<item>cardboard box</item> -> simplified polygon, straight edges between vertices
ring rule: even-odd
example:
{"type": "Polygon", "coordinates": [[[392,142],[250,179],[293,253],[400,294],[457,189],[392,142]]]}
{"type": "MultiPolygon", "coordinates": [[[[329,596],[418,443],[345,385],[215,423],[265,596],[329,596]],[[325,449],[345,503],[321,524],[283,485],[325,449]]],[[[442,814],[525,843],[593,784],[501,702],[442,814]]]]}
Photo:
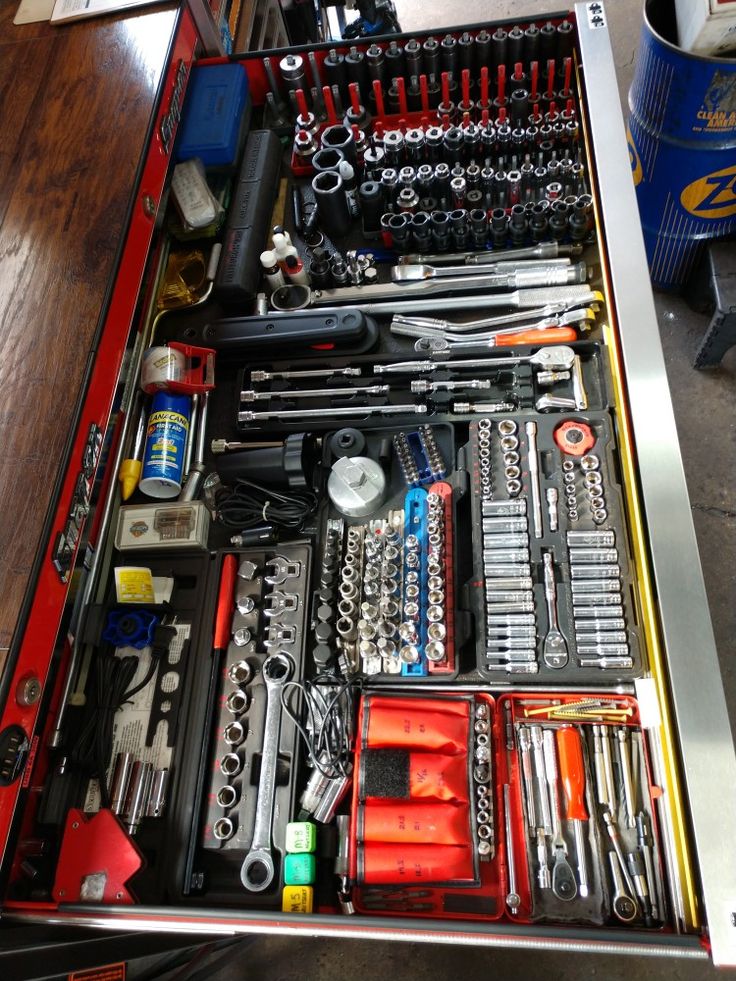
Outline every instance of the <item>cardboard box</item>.
{"type": "Polygon", "coordinates": [[[736,56],[736,0],[675,0],[679,45],[683,49],[697,54],[724,57],[736,56]]]}

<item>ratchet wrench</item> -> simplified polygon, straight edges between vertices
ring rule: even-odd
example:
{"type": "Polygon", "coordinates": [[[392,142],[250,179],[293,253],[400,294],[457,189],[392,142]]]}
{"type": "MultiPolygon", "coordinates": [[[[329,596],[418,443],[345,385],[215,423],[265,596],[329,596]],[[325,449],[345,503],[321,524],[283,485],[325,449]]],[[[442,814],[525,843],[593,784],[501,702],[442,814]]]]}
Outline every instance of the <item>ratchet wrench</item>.
{"type": "Polygon", "coordinates": [[[283,653],[275,653],[266,658],[261,668],[267,691],[267,701],[259,785],[252,843],[241,867],[240,875],[243,886],[251,892],[260,892],[266,890],[274,879],[275,869],[271,847],[273,813],[274,809],[282,706],[281,697],[283,689],[293,670],[293,663],[290,657],[283,653]]]}

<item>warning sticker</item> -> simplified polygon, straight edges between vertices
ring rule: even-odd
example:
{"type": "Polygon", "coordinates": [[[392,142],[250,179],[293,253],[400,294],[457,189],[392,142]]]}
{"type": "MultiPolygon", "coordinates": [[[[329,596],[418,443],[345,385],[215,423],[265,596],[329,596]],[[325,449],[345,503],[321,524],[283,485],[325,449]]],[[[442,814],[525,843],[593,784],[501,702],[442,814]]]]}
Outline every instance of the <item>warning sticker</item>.
{"type": "Polygon", "coordinates": [[[126,975],[126,966],[125,962],[120,962],[99,967],[89,969],[72,973],[68,975],[68,981],[125,981],[126,975]]]}

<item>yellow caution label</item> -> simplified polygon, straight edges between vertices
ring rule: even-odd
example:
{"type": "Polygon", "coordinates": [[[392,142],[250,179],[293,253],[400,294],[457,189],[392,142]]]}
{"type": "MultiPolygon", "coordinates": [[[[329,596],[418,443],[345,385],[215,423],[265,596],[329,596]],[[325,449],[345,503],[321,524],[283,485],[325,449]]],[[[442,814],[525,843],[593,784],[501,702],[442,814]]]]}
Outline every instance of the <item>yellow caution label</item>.
{"type": "Polygon", "coordinates": [[[311,913],[313,910],[313,887],[309,886],[284,886],[282,894],[282,912],[287,913],[311,913]]]}
{"type": "Polygon", "coordinates": [[[629,125],[627,123],[627,128],[626,132],[632,176],[635,187],[643,180],[643,170],[640,157],[634,143],[629,125]]]}
{"type": "Polygon", "coordinates": [[[692,182],[681,192],[680,201],[683,208],[695,217],[717,220],[736,215],[736,164],[704,176],[692,182]]]}
{"type": "Polygon", "coordinates": [[[155,599],[153,579],[151,569],[138,567],[115,567],[115,575],[116,597],[118,603],[154,603],[155,599]]]}

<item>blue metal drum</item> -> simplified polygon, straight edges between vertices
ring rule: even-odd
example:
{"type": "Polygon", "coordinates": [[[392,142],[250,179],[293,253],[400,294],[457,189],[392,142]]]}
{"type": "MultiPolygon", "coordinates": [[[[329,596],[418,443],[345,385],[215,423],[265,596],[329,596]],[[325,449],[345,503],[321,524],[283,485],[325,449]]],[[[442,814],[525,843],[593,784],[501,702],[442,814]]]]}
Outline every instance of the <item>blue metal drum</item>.
{"type": "Polygon", "coordinates": [[[687,53],[666,38],[676,38],[673,0],[647,0],[633,83],[629,94],[630,114],[628,130],[629,149],[652,283],[664,289],[678,287],[688,279],[704,241],[736,232],[736,59],[717,59],[687,53]]]}

